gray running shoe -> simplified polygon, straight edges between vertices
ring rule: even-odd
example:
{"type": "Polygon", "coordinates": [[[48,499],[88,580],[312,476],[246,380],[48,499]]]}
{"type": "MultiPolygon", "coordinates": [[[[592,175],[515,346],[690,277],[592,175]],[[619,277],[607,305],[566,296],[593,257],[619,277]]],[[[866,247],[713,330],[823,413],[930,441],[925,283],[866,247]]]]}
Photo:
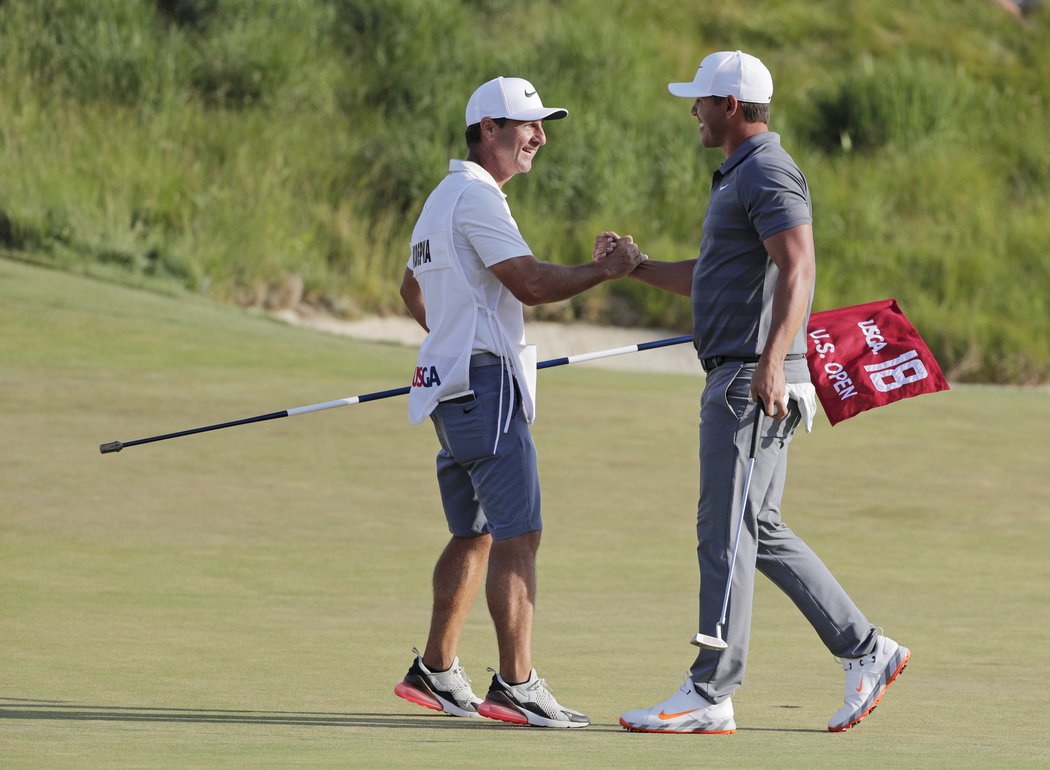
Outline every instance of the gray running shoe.
{"type": "Polygon", "coordinates": [[[393,690],[397,696],[421,706],[457,717],[478,717],[478,707],[482,701],[472,691],[470,682],[456,656],[447,672],[432,672],[424,665],[417,649],[413,648],[416,657],[404,678],[393,690]]]}
{"type": "Polygon", "coordinates": [[[517,724],[544,727],[581,728],[590,724],[589,718],[582,713],[560,706],[544,679],[538,677],[536,671],[532,669],[528,680],[523,684],[509,685],[495,672],[486,700],[477,708],[482,716],[492,719],[517,724]]]}

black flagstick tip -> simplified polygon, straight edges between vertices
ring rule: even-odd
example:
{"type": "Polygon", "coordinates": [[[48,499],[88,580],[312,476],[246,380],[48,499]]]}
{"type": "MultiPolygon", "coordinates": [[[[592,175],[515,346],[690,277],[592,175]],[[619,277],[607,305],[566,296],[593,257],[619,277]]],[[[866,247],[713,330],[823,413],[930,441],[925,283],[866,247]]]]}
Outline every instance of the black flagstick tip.
{"type": "Polygon", "coordinates": [[[123,447],[122,442],[118,441],[102,444],[100,444],[100,451],[101,454],[120,452],[123,447]]]}

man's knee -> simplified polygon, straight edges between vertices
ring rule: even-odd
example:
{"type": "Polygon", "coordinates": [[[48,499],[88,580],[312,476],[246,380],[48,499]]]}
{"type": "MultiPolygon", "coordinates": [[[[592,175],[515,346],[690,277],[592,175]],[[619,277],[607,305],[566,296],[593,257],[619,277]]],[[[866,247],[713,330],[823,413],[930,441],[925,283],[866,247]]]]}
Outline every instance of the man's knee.
{"type": "Polygon", "coordinates": [[[522,534],[493,541],[493,545],[503,550],[514,551],[534,550],[538,549],[542,533],[542,529],[537,529],[522,534]]]}

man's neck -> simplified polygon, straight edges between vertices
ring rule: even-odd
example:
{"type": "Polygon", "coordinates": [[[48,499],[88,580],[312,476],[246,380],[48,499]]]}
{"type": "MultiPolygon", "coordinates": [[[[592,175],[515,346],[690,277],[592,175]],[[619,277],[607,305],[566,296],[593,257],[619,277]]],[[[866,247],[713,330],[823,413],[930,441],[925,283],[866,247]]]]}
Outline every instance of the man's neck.
{"type": "Polygon", "coordinates": [[[469,151],[466,160],[474,163],[485,169],[493,179],[501,190],[503,186],[513,175],[507,176],[503,178],[493,157],[489,156],[475,148],[469,151]]]}
{"type": "Polygon", "coordinates": [[[768,124],[759,122],[749,123],[745,122],[740,124],[738,128],[726,137],[726,142],[721,146],[725,157],[729,158],[738,147],[749,139],[754,136],[768,131],[768,124]]]}

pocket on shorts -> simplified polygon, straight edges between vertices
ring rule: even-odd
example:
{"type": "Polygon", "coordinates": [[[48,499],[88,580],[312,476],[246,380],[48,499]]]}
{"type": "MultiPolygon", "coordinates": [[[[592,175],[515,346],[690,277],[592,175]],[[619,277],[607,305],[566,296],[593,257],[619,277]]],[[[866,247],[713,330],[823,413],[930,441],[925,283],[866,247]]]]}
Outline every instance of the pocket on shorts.
{"type": "Polygon", "coordinates": [[[486,408],[490,396],[480,395],[471,400],[440,403],[437,407],[446,449],[456,462],[462,464],[469,463],[492,455],[496,437],[497,424],[494,409],[486,408]]]}

